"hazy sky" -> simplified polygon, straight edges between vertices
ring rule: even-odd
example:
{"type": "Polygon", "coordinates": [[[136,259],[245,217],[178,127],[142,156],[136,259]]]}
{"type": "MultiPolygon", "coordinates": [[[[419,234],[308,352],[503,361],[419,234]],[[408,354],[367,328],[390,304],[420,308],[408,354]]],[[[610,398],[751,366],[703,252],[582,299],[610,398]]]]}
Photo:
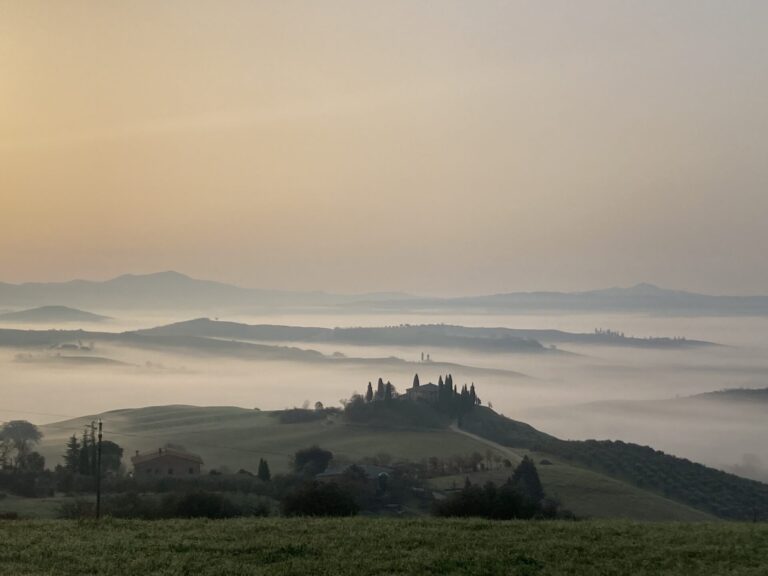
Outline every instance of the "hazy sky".
{"type": "Polygon", "coordinates": [[[96,278],[169,269],[250,286],[358,291],[379,289],[451,294],[537,289],[577,289],[648,282],[709,292],[768,293],[768,2],[760,0],[432,1],[76,1],[0,0],[0,281],[96,278]]]}

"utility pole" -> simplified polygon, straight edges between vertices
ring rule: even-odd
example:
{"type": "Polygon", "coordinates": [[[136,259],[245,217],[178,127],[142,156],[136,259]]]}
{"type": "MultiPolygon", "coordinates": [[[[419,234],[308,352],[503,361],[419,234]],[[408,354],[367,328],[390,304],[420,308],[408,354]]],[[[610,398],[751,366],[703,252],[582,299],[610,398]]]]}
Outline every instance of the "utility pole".
{"type": "Polygon", "coordinates": [[[99,418],[98,425],[98,435],[97,454],[96,477],[96,519],[100,519],[101,507],[101,466],[102,444],[102,420],[99,418]]]}

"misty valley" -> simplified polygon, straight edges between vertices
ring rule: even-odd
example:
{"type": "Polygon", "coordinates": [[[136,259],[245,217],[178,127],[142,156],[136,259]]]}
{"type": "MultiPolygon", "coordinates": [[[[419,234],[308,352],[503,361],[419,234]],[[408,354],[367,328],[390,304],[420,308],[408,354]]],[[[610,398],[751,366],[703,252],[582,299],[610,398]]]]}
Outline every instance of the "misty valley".
{"type": "MultiPolygon", "coordinates": [[[[104,421],[106,434],[131,454],[175,443],[203,456],[207,471],[252,470],[254,454],[280,447],[271,463],[276,471],[289,470],[292,451],[316,442],[333,451],[337,462],[372,460],[380,453],[407,462],[488,450],[488,445],[466,445],[467,438],[438,449],[429,441],[402,440],[371,438],[352,429],[343,443],[334,434],[349,423],[335,412],[324,415],[290,442],[283,437],[287,425],[270,420],[286,411],[345,410],[351,398],[380,377],[392,385],[392,396],[406,397],[416,373],[423,383],[435,383],[448,373],[456,383],[477,386],[483,409],[565,443],[558,445],[513,442],[518,460],[526,449],[567,462],[578,470],[654,495],[712,514],[711,509],[648,480],[612,468],[598,456],[587,458],[573,447],[580,441],[615,441],[645,446],[751,480],[768,481],[768,460],[764,424],[768,401],[768,318],[740,316],[657,316],[627,312],[563,314],[545,310],[507,313],[406,310],[396,313],[346,308],[335,303],[302,310],[293,303],[266,313],[223,306],[206,310],[219,316],[189,318],[195,311],[167,307],[130,311],[118,308],[85,310],[63,305],[12,310],[0,316],[0,358],[6,391],[1,410],[5,420],[29,420],[44,431],[38,450],[50,467],[60,465],[65,441],[96,417],[104,421]],[[205,446],[211,424],[228,440],[232,416],[241,428],[243,417],[256,419],[248,425],[269,434],[248,439],[245,453],[205,446]],[[148,430],[136,420],[146,409],[165,414],[163,406],[195,414],[192,427],[177,429],[176,416],[157,417],[147,438],[131,435],[148,430]]],[[[573,484],[550,476],[546,467],[541,476],[564,503],[584,516],[638,516],[637,510],[620,503],[604,509],[580,501],[573,484]]],[[[461,466],[450,480],[433,480],[434,490],[463,483],[461,466]]],[[[503,480],[504,472],[493,472],[492,459],[478,479],[503,480]]],[[[499,442],[498,432],[484,431],[480,442],[499,442]]],[[[657,517],[677,517],[667,509],[657,517]]],[[[437,425],[450,433],[447,420],[437,425]]]]}
{"type": "Polygon", "coordinates": [[[768,576],[768,66],[768,1],[688,0],[228,0],[0,0],[0,576],[384,576],[768,576]]]}

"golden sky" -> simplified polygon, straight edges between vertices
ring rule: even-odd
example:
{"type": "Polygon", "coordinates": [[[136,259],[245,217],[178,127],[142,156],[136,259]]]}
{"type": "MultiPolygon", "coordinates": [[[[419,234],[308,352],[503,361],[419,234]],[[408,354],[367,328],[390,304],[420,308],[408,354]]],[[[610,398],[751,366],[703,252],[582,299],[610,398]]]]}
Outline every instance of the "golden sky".
{"type": "Polygon", "coordinates": [[[575,1],[318,1],[0,0],[0,281],[56,280],[174,269],[196,276],[260,287],[343,291],[396,290],[441,294],[481,293],[530,289],[578,289],[647,282],[709,292],[768,293],[768,2],[743,0],[575,1]]]}

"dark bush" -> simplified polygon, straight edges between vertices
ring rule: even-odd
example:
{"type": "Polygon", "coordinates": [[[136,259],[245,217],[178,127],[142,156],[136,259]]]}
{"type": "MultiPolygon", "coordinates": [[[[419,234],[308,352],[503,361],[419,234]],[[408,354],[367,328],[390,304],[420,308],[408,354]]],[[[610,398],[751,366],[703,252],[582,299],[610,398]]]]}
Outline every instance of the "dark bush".
{"type": "Polygon", "coordinates": [[[298,473],[313,476],[326,470],[333,457],[333,453],[318,446],[314,445],[312,447],[300,450],[295,453],[294,462],[294,470],[298,473]]]}
{"type": "Polygon", "coordinates": [[[227,498],[219,494],[207,492],[196,492],[180,496],[174,495],[166,495],[161,504],[161,509],[165,512],[171,512],[170,517],[189,518],[209,518],[214,519],[235,517],[242,515],[241,511],[227,498]]]}
{"type": "Polygon", "coordinates": [[[359,509],[352,495],[333,483],[324,483],[313,481],[302,486],[286,495],[281,504],[283,514],[287,516],[351,516],[356,515],[359,509]]]}

